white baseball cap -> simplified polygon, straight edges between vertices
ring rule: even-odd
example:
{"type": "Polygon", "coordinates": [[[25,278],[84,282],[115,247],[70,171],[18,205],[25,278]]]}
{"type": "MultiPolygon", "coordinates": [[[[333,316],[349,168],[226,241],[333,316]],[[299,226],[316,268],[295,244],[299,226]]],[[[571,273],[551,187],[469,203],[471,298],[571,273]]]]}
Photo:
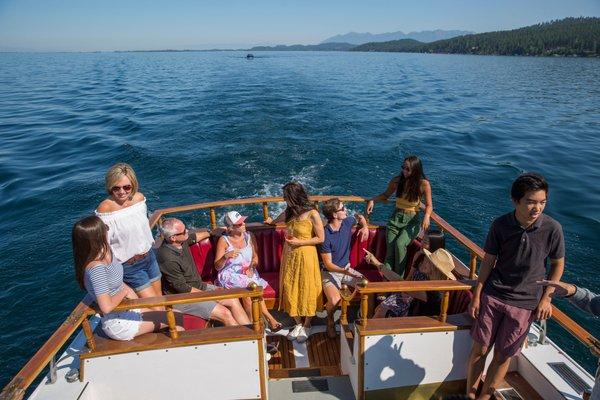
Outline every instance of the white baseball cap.
{"type": "Polygon", "coordinates": [[[243,223],[246,220],[247,216],[242,216],[239,212],[235,211],[231,211],[225,214],[225,222],[227,226],[230,226],[243,223]]]}

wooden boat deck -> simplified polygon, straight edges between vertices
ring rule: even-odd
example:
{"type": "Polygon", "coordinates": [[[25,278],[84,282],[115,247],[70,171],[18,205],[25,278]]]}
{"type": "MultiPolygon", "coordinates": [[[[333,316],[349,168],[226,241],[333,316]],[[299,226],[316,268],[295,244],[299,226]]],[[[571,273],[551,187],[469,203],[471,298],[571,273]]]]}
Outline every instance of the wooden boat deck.
{"type": "Polygon", "coordinates": [[[297,368],[294,353],[293,343],[284,336],[268,336],[267,342],[278,346],[279,351],[268,362],[270,379],[275,379],[306,376],[336,376],[341,375],[340,364],[340,357],[339,338],[333,339],[328,338],[325,332],[319,332],[310,336],[306,343],[309,362],[309,367],[297,368]]]}

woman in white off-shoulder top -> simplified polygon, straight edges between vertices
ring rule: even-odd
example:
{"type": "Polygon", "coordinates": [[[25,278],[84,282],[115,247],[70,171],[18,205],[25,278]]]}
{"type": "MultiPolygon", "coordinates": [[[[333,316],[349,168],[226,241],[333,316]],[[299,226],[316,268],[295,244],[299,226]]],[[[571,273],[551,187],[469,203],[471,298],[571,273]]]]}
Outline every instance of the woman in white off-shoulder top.
{"type": "Polygon", "coordinates": [[[124,272],[123,280],[141,297],[152,297],[161,295],[161,273],[152,248],[154,240],[149,225],[147,214],[146,199],[142,193],[138,192],[138,182],[134,170],[129,164],[120,163],[111,167],[106,175],[105,182],[106,190],[109,195],[96,209],[95,214],[102,219],[109,228],[109,243],[113,254],[117,261],[123,264],[124,272]]]}

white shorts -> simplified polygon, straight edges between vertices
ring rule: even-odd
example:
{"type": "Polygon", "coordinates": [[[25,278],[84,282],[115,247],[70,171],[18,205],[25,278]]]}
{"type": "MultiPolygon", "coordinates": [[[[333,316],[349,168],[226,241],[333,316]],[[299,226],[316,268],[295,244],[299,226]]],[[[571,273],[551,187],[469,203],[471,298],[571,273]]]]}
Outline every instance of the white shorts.
{"type": "Polygon", "coordinates": [[[103,332],[112,339],[125,341],[133,339],[138,332],[141,324],[143,320],[140,311],[136,309],[120,312],[110,313],[101,319],[101,324],[103,332]]]}

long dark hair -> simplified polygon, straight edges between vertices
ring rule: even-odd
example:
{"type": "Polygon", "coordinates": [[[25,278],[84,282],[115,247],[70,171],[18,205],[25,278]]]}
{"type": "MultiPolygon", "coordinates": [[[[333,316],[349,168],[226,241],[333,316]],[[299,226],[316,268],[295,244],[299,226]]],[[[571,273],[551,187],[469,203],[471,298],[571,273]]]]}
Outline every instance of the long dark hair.
{"type": "Polygon", "coordinates": [[[310,210],[315,208],[313,203],[312,205],[303,186],[297,182],[289,182],[283,186],[283,197],[287,204],[285,211],[285,222],[287,222],[310,210]]]}
{"type": "Polygon", "coordinates": [[[80,220],[74,224],[72,231],[72,244],[76,279],[80,287],[84,289],[84,275],[86,266],[91,262],[102,258],[111,252],[107,239],[107,235],[108,229],[104,222],[97,216],[90,216],[80,220]]]}
{"type": "Polygon", "coordinates": [[[396,196],[405,198],[412,202],[419,200],[421,196],[420,189],[421,180],[427,179],[424,174],[421,160],[416,155],[410,155],[404,159],[404,162],[408,162],[411,172],[407,179],[401,172],[398,178],[398,184],[396,192],[396,196]]]}

